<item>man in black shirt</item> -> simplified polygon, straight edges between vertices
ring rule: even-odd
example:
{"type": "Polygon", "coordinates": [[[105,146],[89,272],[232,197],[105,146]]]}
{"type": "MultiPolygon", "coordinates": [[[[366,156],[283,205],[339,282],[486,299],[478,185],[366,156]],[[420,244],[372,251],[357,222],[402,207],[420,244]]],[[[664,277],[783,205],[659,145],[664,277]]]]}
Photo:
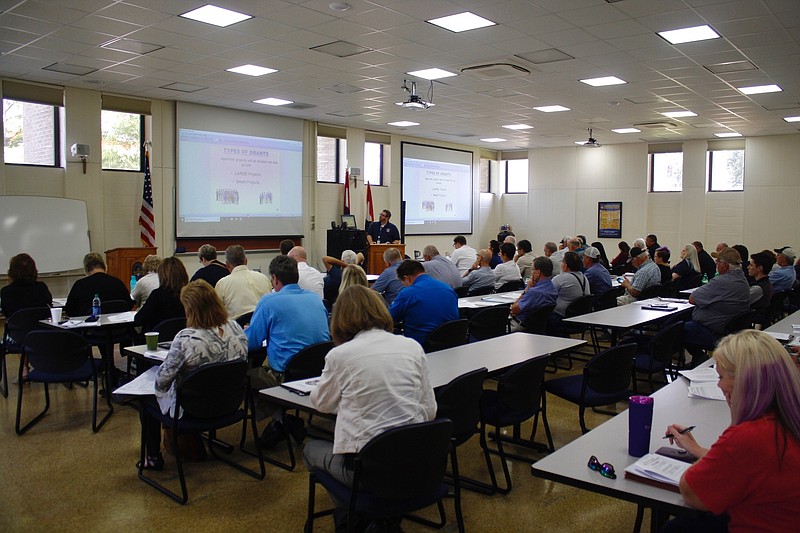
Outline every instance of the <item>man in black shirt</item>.
{"type": "Polygon", "coordinates": [[[96,293],[100,297],[101,303],[114,300],[121,300],[129,303],[129,308],[134,307],[128,290],[124,283],[119,279],[106,273],[106,265],[102,256],[96,252],[89,252],[84,258],[83,263],[87,276],[75,282],[70,291],[63,311],[69,316],[82,316],[91,314],[92,301],[96,293]]]}
{"type": "Polygon", "coordinates": [[[711,257],[709,253],[704,250],[703,245],[700,241],[693,241],[693,245],[697,251],[701,269],[701,274],[705,274],[710,281],[717,273],[715,260],[711,257]]]}
{"type": "Polygon", "coordinates": [[[209,244],[204,244],[198,250],[198,254],[200,262],[204,267],[198,269],[192,277],[191,282],[201,278],[206,281],[214,288],[218,281],[229,274],[229,272],[225,264],[217,260],[217,251],[215,247],[209,244]]]}

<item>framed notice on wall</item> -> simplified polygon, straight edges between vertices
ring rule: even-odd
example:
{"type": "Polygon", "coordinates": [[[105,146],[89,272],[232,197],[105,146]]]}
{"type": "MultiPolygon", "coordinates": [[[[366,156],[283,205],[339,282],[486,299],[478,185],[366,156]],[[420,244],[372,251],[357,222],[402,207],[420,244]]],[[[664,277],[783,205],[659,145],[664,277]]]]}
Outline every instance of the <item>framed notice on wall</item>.
{"type": "Polygon", "coordinates": [[[621,238],[622,234],[621,230],[622,224],[622,202],[598,202],[598,238],[621,238]]]}

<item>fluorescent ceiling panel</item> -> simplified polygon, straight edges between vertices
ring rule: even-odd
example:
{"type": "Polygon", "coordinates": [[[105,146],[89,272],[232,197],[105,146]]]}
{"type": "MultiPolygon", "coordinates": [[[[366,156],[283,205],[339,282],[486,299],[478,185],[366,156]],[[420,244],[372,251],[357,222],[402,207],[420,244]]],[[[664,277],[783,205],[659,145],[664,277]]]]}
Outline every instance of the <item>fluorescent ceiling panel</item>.
{"type": "Polygon", "coordinates": [[[539,111],[548,113],[555,112],[569,111],[571,109],[560,105],[551,105],[547,106],[535,107],[533,108],[539,111]]]}
{"type": "Polygon", "coordinates": [[[717,137],[722,138],[739,137],[743,136],[739,133],[733,132],[725,132],[723,133],[715,133],[714,135],[717,137]]]}
{"type": "Polygon", "coordinates": [[[591,86],[596,87],[608,86],[613,85],[626,84],[627,82],[621,79],[614,76],[609,76],[605,77],[601,77],[597,78],[585,79],[580,80],[581,82],[591,86]]]}
{"type": "Polygon", "coordinates": [[[787,122],[792,123],[796,122],[800,122],[800,116],[791,116],[787,117],[782,118],[787,122]]]}
{"type": "Polygon", "coordinates": [[[613,132],[621,134],[634,133],[639,133],[642,131],[636,128],[631,127],[629,128],[624,128],[612,129],[613,132]]]}
{"type": "Polygon", "coordinates": [[[223,8],[209,4],[180,15],[182,17],[221,27],[226,27],[239,22],[252,18],[252,16],[223,8]]]}
{"type": "Polygon", "coordinates": [[[409,121],[397,121],[395,122],[391,122],[386,124],[393,126],[402,127],[418,126],[420,124],[415,122],[409,121]]]}
{"type": "Polygon", "coordinates": [[[670,118],[678,118],[693,117],[698,115],[694,112],[688,111],[683,111],[665,112],[661,114],[670,118]]]}
{"type": "Polygon", "coordinates": [[[704,40],[720,38],[720,35],[707,25],[698,26],[685,28],[659,32],[657,34],[672,44],[679,44],[699,41],[704,40]]]}
{"type": "Polygon", "coordinates": [[[508,125],[504,125],[501,127],[513,130],[522,130],[533,129],[533,126],[532,126],[525,124],[512,124],[508,125]]]}
{"type": "Polygon", "coordinates": [[[236,67],[226,70],[230,72],[247,75],[256,77],[276,72],[278,71],[275,69],[248,64],[236,67]]]}
{"type": "Polygon", "coordinates": [[[496,137],[493,137],[489,138],[481,138],[480,140],[484,142],[494,143],[499,142],[505,142],[506,140],[507,139],[496,137]]]}
{"type": "Polygon", "coordinates": [[[454,76],[458,74],[437,68],[430,68],[428,69],[419,70],[417,71],[407,72],[407,74],[413,76],[423,78],[429,80],[434,80],[454,76]]]}
{"type": "Polygon", "coordinates": [[[484,27],[496,25],[496,23],[492,21],[469,12],[465,12],[457,14],[433,19],[426,21],[430,23],[456,33],[484,27]]]}
{"type": "Polygon", "coordinates": [[[270,97],[262,99],[253,101],[255,103],[273,106],[279,106],[291,104],[294,102],[286,100],[270,97]]]}
{"type": "Polygon", "coordinates": [[[770,85],[765,85],[745,87],[738,87],[737,90],[746,95],[762,94],[767,93],[777,92],[781,92],[782,88],[777,85],[773,84],[768,84],[770,85]]]}

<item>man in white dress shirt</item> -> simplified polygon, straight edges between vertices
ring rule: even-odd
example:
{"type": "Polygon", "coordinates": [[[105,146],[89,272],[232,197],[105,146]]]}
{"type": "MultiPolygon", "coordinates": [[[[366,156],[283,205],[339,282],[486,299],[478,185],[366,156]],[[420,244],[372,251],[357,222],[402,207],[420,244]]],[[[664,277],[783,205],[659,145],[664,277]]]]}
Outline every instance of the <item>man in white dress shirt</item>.
{"type": "Polygon", "coordinates": [[[295,246],[289,251],[288,256],[296,260],[298,264],[299,280],[298,284],[301,288],[317,294],[322,300],[324,297],[324,275],[316,269],[307,264],[307,252],[302,246],[295,246]]]}
{"type": "Polygon", "coordinates": [[[500,247],[500,256],[503,261],[503,263],[496,266],[494,270],[495,282],[495,289],[499,288],[504,284],[508,282],[518,281],[522,280],[519,268],[517,264],[513,259],[516,251],[515,245],[510,243],[503,243],[500,247]]]}
{"type": "Polygon", "coordinates": [[[462,235],[458,235],[453,240],[453,245],[455,249],[449,258],[456,266],[462,276],[475,262],[477,257],[477,253],[475,249],[467,245],[466,238],[462,235]]]}

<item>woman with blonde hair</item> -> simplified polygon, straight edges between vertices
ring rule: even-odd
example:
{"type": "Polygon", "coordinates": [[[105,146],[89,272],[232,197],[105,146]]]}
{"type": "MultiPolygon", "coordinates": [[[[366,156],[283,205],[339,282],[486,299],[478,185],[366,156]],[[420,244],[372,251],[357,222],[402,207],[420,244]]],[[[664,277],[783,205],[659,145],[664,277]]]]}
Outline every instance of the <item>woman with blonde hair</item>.
{"type": "Polygon", "coordinates": [[[146,302],[152,291],[159,287],[158,269],[162,261],[161,257],[152,254],[147,256],[142,264],[142,268],[145,274],[142,278],[138,280],[135,286],[131,292],[131,297],[138,307],[142,307],[146,302]]]}
{"type": "Polygon", "coordinates": [[[345,484],[352,485],[353,466],[352,455],[356,453],[375,436],[392,427],[432,420],[436,412],[436,403],[428,374],[426,357],[420,345],[412,339],[392,334],[394,323],[381,296],[365,286],[353,285],[342,292],[333,311],[330,328],[336,346],[327,354],[319,384],[309,396],[314,409],[324,413],[337,413],[333,441],[314,440],[305,444],[304,459],[309,470],[315,469],[324,470],[345,484]]]}
{"type": "Polygon", "coordinates": [[[698,254],[696,248],[691,244],[686,244],[681,251],[681,261],[676,264],[672,269],[672,280],[675,282],[676,290],[682,290],[688,288],[701,274],[701,268],[698,254]]]}
{"type": "MultiPolygon", "coordinates": [[[[205,280],[197,280],[186,285],[180,292],[180,301],[186,310],[187,328],[177,334],[164,361],[157,371],[155,383],[156,400],[162,413],[174,415],[176,396],[176,379],[201,366],[211,363],[246,359],[248,348],[246,336],[237,322],[228,318],[227,312],[220,298],[212,287],[205,280]]],[[[161,470],[165,464],[160,449],[160,423],[143,409],[141,417],[142,428],[146,441],[146,457],[142,469],[161,470]]]]}
{"type": "Polygon", "coordinates": [[[341,282],[339,288],[339,295],[347,288],[354,285],[360,285],[365,287],[369,287],[365,271],[359,265],[351,264],[343,269],[341,282]]]}
{"type": "MultiPolygon", "coordinates": [[[[684,473],[680,481],[680,491],[686,503],[693,508],[714,513],[698,519],[704,524],[691,523],[705,531],[723,530],[738,531],[796,531],[797,502],[800,498],[800,485],[798,475],[800,468],[800,372],[792,359],[779,342],[766,333],[754,330],[747,330],[724,338],[714,352],[720,387],[730,408],[732,424],[709,449],[700,446],[686,429],[679,425],[668,425],[666,435],[670,440],[700,459],[684,473]]],[[[679,531],[692,531],[683,523],[672,523],[679,531]]]]}

